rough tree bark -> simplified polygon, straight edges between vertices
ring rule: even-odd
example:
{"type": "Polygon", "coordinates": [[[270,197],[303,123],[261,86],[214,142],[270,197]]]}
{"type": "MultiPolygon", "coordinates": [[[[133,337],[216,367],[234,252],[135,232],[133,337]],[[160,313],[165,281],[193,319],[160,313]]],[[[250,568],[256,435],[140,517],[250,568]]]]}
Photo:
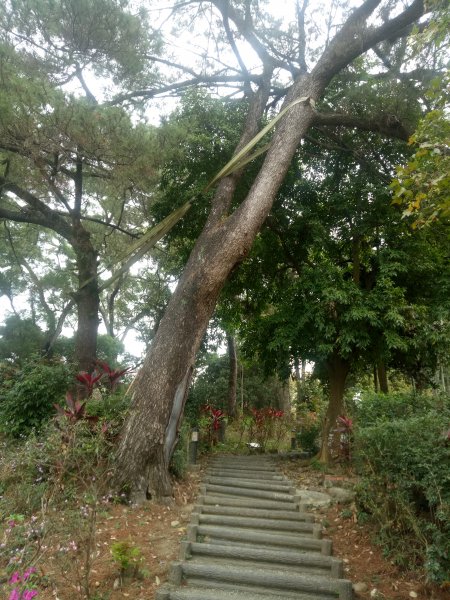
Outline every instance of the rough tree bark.
{"type": "MultiPolygon", "coordinates": [[[[284,106],[297,99],[306,98],[287,112],[277,127],[265,160],[246,198],[233,213],[228,214],[236,184],[236,176],[230,176],[221,181],[216,192],[208,220],[193,250],[146,357],[132,388],[132,403],[123,431],[116,458],[115,485],[127,489],[134,502],[139,502],[150,496],[163,500],[171,495],[171,486],[168,474],[168,465],[175,443],[196,353],[222,287],[234,265],[246,256],[257,233],[265,220],[301,140],[315,119],[314,102],[320,98],[334,75],[367,50],[386,38],[391,38],[423,14],[423,2],[415,1],[400,15],[378,27],[368,27],[365,23],[380,3],[376,0],[367,0],[353,12],[328,46],[310,74],[302,70],[288,92],[284,106]]],[[[261,85],[252,100],[249,114],[240,147],[254,135],[256,126],[263,112],[267,95],[267,85],[261,85]]],[[[337,387],[333,394],[338,397],[337,387]]]]}
{"type": "MultiPolygon", "coordinates": [[[[33,194],[17,185],[0,177],[0,187],[16,196],[26,203],[26,209],[19,211],[0,208],[0,218],[17,222],[32,223],[52,230],[67,241],[72,247],[75,253],[78,273],[79,289],[74,295],[73,300],[77,307],[78,320],[74,358],[74,362],[80,370],[91,370],[96,357],[96,350],[98,327],[99,298],[97,268],[97,254],[92,244],[89,233],[83,226],[79,217],[82,193],[82,180],[80,171],[79,181],[76,185],[76,206],[70,223],[68,219],[64,218],[33,194]]],[[[61,331],[63,320],[58,324],[51,341],[51,346],[61,331]]],[[[69,302],[63,312],[63,319],[74,303],[69,302]]]]}
{"type": "Polygon", "coordinates": [[[330,448],[329,439],[338,417],[342,412],[345,387],[346,381],[350,368],[350,363],[341,357],[335,352],[329,359],[326,364],[329,381],[329,402],[322,429],[322,439],[321,448],[317,457],[319,461],[325,464],[329,463],[330,459],[330,448]]]}
{"type": "Polygon", "coordinates": [[[389,391],[386,366],[384,359],[379,359],[377,363],[377,371],[379,386],[379,391],[382,393],[387,394],[389,391]]]}
{"type": "Polygon", "coordinates": [[[96,357],[99,319],[99,305],[100,301],[98,288],[97,259],[97,254],[90,240],[90,234],[77,223],[74,227],[74,233],[72,244],[75,251],[78,274],[79,288],[75,295],[75,299],[77,310],[77,328],[75,338],[74,360],[80,370],[89,372],[93,370],[96,357]]]}

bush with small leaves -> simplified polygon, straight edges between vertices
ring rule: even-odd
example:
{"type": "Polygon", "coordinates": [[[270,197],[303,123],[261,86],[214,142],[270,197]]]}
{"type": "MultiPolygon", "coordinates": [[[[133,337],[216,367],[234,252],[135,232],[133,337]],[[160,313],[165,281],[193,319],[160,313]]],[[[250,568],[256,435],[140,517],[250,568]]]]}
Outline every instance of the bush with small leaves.
{"type": "Polygon", "coordinates": [[[450,415],[448,398],[421,400],[409,410],[405,410],[406,399],[386,397],[382,400],[377,419],[374,399],[368,410],[363,414],[368,426],[357,426],[355,432],[355,454],[361,476],[357,498],[359,512],[369,515],[377,523],[378,536],[386,551],[395,562],[409,568],[413,565],[424,567],[429,580],[439,582],[450,580],[450,445],[447,434],[450,415]],[[418,414],[417,407],[429,403],[428,410],[418,414]],[[389,420],[385,417],[396,414],[397,418],[389,420]],[[438,404],[438,408],[431,408],[433,402],[438,404]],[[402,406],[404,418],[399,415],[402,406]]]}

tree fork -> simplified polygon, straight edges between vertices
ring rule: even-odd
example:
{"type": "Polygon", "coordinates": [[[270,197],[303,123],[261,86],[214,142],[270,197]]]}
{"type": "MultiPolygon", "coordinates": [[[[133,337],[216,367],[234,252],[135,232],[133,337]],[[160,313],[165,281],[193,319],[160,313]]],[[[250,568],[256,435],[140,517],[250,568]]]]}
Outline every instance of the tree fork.
{"type": "MultiPolygon", "coordinates": [[[[290,109],[278,125],[264,163],[246,198],[231,216],[226,216],[238,181],[235,175],[227,177],[219,183],[208,220],[193,250],[132,389],[132,403],[118,449],[114,485],[128,489],[131,499],[136,502],[144,500],[149,493],[157,499],[165,497],[171,492],[167,468],[176,435],[172,432],[181,419],[195,356],[223,285],[234,265],[245,257],[269,212],[298,146],[315,119],[314,103],[320,98],[333,76],[358,56],[387,37],[392,37],[423,14],[423,2],[416,0],[401,14],[379,27],[367,29],[366,21],[378,5],[379,1],[367,0],[353,12],[324,52],[311,74],[301,74],[292,86],[285,101],[285,106],[301,98],[306,99],[290,109]]],[[[256,134],[246,127],[240,147],[256,134]]],[[[265,109],[261,101],[258,121],[265,109]]],[[[254,109],[258,97],[255,93],[252,104],[254,109]]],[[[259,88],[260,100],[265,96],[259,88]]],[[[250,111],[249,117],[259,113],[250,111]]]]}

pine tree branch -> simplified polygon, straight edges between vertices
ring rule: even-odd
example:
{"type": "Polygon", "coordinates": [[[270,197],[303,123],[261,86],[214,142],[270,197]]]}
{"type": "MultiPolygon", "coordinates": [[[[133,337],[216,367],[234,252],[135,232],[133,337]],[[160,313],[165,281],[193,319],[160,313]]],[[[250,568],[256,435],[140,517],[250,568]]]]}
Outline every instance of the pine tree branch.
{"type": "Polygon", "coordinates": [[[395,115],[389,114],[379,115],[375,117],[365,119],[353,115],[334,113],[324,113],[316,112],[312,126],[329,127],[340,127],[353,128],[365,131],[377,133],[407,141],[413,132],[406,128],[395,115]]]}

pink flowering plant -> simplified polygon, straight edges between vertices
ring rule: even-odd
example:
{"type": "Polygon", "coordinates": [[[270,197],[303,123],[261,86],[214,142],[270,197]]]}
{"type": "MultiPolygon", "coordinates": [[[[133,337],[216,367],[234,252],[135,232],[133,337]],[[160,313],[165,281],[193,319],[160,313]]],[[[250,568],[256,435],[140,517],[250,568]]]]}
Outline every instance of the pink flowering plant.
{"type": "Polygon", "coordinates": [[[11,576],[8,582],[10,588],[8,600],[31,600],[37,596],[38,592],[36,589],[36,585],[37,573],[35,567],[29,567],[22,573],[19,571],[14,571],[11,576]]]}

